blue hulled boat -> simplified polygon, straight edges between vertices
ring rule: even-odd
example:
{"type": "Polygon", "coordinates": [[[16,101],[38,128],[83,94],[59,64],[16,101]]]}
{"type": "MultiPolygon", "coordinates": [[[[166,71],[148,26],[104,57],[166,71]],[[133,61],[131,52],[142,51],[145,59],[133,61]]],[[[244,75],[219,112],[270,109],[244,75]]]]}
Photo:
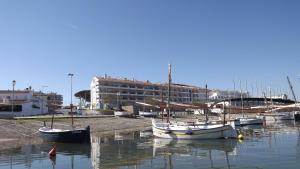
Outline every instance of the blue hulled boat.
{"type": "Polygon", "coordinates": [[[82,143],[90,143],[90,128],[88,125],[86,128],[80,129],[74,129],[68,130],[58,129],[47,127],[43,127],[39,129],[40,134],[41,138],[45,141],[52,142],[63,142],[82,143]]]}

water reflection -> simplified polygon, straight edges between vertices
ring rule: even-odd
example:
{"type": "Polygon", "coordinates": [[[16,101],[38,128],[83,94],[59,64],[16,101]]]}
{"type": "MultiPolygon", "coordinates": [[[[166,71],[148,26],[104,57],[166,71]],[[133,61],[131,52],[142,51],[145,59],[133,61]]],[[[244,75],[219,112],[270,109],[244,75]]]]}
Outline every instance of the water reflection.
{"type": "Polygon", "coordinates": [[[230,163],[228,157],[229,153],[235,154],[235,148],[237,144],[237,140],[230,140],[232,139],[224,140],[220,140],[222,139],[216,140],[174,140],[166,139],[154,138],[153,145],[153,156],[162,156],[167,159],[163,167],[166,168],[173,168],[172,161],[173,158],[176,158],[176,156],[185,156],[196,157],[202,160],[206,160],[210,162],[210,167],[214,169],[214,163],[213,156],[220,155],[220,153],[223,153],[223,156],[226,160],[227,167],[230,168],[230,163]]]}
{"type": "Polygon", "coordinates": [[[85,169],[134,168],[165,168],[169,169],[182,168],[297,168],[300,164],[300,123],[296,122],[286,121],[269,123],[265,126],[252,126],[244,127],[243,130],[250,131],[242,142],[235,140],[176,140],[153,138],[151,131],[133,132],[115,132],[110,135],[92,135],[91,144],[56,144],[57,150],[57,157],[49,159],[47,152],[53,147],[53,143],[45,143],[37,145],[30,145],[19,148],[9,150],[4,152],[0,152],[0,168],[27,169],[53,168],[60,169],[85,169]]]}
{"type": "Polygon", "coordinates": [[[223,157],[218,158],[226,158],[229,165],[228,154],[235,154],[235,147],[237,143],[237,140],[197,140],[199,141],[191,140],[176,140],[166,139],[152,138],[152,134],[148,131],[145,132],[123,133],[116,132],[114,136],[93,136],[92,141],[91,158],[93,169],[108,168],[115,168],[127,166],[138,167],[142,168],[146,166],[141,162],[149,161],[153,164],[150,168],[155,168],[159,167],[166,168],[172,168],[172,156],[194,156],[204,160],[210,160],[213,165],[212,156],[223,154],[223,157]],[[163,164],[160,164],[160,160],[164,160],[163,164]]]}
{"type": "Polygon", "coordinates": [[[151,138],[145,137],[140,137],[140,132],[116,132],[115,135],[107,136],[92,136],[92,144],[91,154],[92,154],[91,158],[93,169],[106,168],[111,168],[121,166],[129,166],[136,165],[140,160],[150,158],[152,157],[152,149],[149,144],[144,144],[151,138]]]}
{"type": "Polygon", "coordinates": [[[91,148],[90,144],[68,144],[56,143],[57,153],[57,157],[49,158],[48,155],[48,151],[53,147],[54,143],[42,143],[44,144],[28,145],[17,148],[7,150],[0,153],[0,168],[10,166],[10,168],[21,169],[25,168],[28,169],[35,168],[39,168],[49,166],[53,166],[50,168],[59,168],[62,166],[68,166],[73,169],[79,167],[74,167],[75,163],[74,164],[74,159],[85,159],[85,161],[89,161],[90,157],[90,152],[91,148]]]}

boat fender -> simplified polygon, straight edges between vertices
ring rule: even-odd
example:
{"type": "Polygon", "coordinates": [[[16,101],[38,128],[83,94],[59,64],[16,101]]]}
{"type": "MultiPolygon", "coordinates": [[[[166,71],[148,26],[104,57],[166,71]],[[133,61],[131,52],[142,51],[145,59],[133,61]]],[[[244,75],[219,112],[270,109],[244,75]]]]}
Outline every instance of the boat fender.
{"type": "Polygon", "coordinates": [[[51,158],[51,156],[56,156],[56,147],[54,146],[48,153],[48,154],[51,158]]]}
{"type": "Polygon", "coordinates": [[[245,137],[241,134],[239,134],[238,137],[238,139],[243,140],[244,138],[245,137]]]}

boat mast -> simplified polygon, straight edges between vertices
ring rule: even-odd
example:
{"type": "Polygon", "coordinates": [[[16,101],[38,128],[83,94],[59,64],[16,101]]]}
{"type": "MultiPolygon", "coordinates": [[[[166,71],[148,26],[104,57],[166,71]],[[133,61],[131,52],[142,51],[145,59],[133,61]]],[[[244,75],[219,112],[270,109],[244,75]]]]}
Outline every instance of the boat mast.
{"type": "Polygon", "coordinates": [[[170,115],[170,104],[171,90],[171,80],[172,82],[171,74],[171,64],[169,64],[168,67],[169,71],[168,72],[168,100],[167,107],[168,111],[167,116],[167,123],[171,122],[169,121],[170,115]]]}
{"type": "Polygon", "coordinates": [[[289,78],[289,76],[287,76],[288,83],[293,96],[295,103],[295,112],[296,110],[297,105],[296,107],[296,105],[297,101],[296,96],[294,92],[292,84],[289,78]]]}
{"type": "Polygon", "coordinates": [[[164,107],[163,109],[164,105],[163,107],[164,103],[163,105],[164,101],[163,98],[164,100],[163,93],[163,87],[162,85],[161,92],[161,107],[160,105],[162,116],[162,122],[164,118],[164,107]]]}
{"type": "Polygon", "coordinates": [[[226,121],[225,123],[226,119],[225,121],[226,116],[225,118],[226,114],[225,107],[226,109],[225,104],[225,98],[223,101],[223,125],[225,125],[226,121]]]}
{"type": "Polygon", "coordinates": [[[270,110],[268,104],[267,96],[266,95],[264,91],[263,94],[264,97],[267,110],[270,110]]]}
{"type": "Polygon", "coordinates": [[[72,95],[72,79],[74,75],[75,74],[69,73],[68,76],[70,77],[71,87],[71,93],[70,91],[71,95],[71,103],[70,104],[71,116],[72,128],[74,128],[73,112],[72,95]]]}
{"type": "Polygon", "coordinates": [[[205,85],[206,93],[206,107],[207,105],[205,112],[206,119],[205,120],[205,124],[209,123],[208,122],[208,95],[207,84],[205,85]]]}
{"type": "Polygon", "coordinates": [[[269,87],[270,97],[270,103],[271,101],[270,105],[271,103],[270,109],[271,107],[271,113],[273,113],[273,110],[274,106],[272,96],[271,87],[269,87]]]}
{"type": "Polygon", "coordinates": [[[240,87],[241,97],[241,101],[242,113],[244,119],[244,112],[243,108],[244,110],[243,105],[243,94],[241,80],[240,83],[240,87]]]}

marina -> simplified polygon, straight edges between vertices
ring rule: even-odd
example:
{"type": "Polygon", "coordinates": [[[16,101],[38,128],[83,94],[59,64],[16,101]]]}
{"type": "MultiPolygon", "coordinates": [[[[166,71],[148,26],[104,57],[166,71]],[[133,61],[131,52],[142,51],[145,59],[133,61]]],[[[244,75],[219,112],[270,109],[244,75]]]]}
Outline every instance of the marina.
{"type": "Polygon", "coordinates": [[[86,0],[43,1],[1,0],[0,5],[0,101],[0,169],[252,169],[298,169],[300,165],[300,71],[299,67],[300,59],[300,19],[300,0],[266,0],[244,1],[236,0],[216,1],[194,0],[190,1],[174,0],[151,1],[147,0],[86,0]]]}
{"type": "Polygon", "coordinates": [[[298,168],[299,164],[300,149],[299,145],[300,137],[300,125],[298,122],[291,121],[287,122],[277,122],[269,123],[265,126],[257,126],[245,129],[245,140],[228,139],[206,140],[175,140],[156,138],[149,135],[139,133],[146,133],[142,131],[128,132],[121,132],[117,134],[110,134],[100,135],[96,134],[92,135],[91,144],[69,144],[61,143],[56,145],[57,149],[57,156],[51,160],[47,154],[52,145],[51,143],[45,143],[30,145],[25,145],[19,148],[9,149],[0,152],[0,168],[28,169],[43,168],[64,168],[77,169],[84,168],[91,169],[114,168],[155,168],[178,169],[183,167],[190,168],[290,168],[298,168]]]}

